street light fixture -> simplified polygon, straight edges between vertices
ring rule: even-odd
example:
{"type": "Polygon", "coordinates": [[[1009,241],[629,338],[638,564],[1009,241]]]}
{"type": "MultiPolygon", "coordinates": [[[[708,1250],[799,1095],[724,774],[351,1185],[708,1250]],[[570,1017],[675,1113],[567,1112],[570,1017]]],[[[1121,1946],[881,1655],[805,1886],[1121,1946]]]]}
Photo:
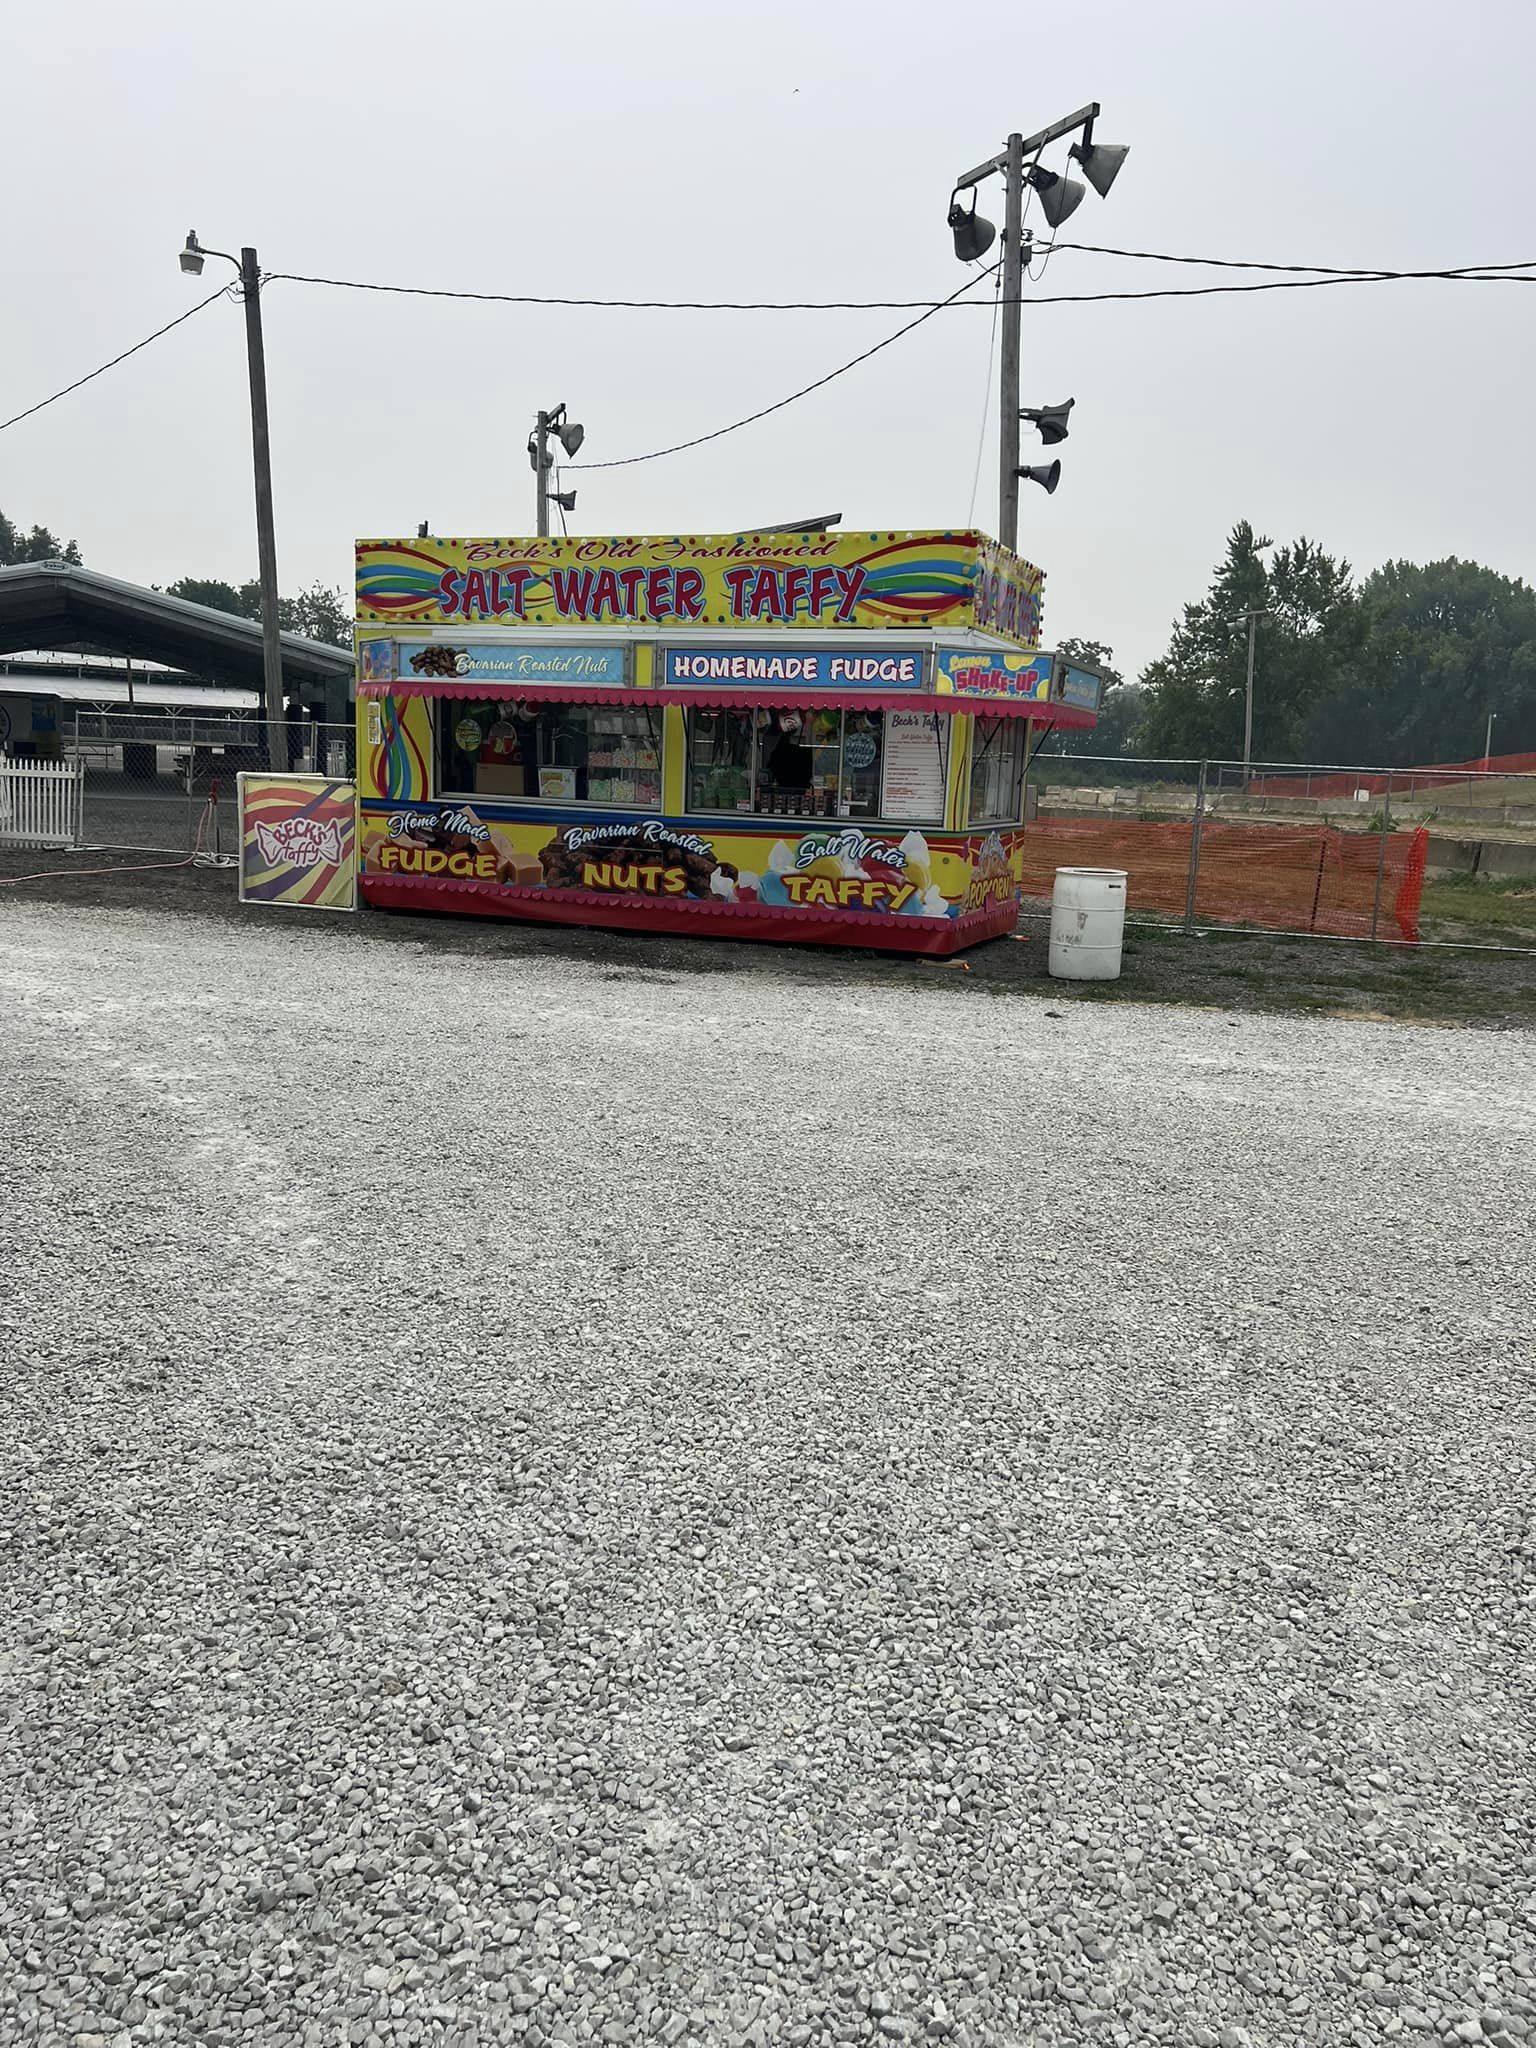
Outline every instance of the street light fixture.
{"type": "Polygon", "coordinates": [[[1070,147],[1069,156],[1078,162],[1087,180],[1101,199],[1106,197],[1129,152],[1128,146],[1092,142],[1090,125],[1081,142],[1070,147]]]}
{"type": "Polygon", "coordinates": [[[1080,203],[1085,187],[1078,179],[1042,168],[1038,159],[1048,144],[1068,136],[1078,137],[1069,153],[1100,197],[1106,196],[1128,154],[1128,146],[1094,141],[1093,129],[1100,110],[1096,101],[1028,137],[1014,133],[1000,154],[962,175],[955,183],[948,216],[958,259],[970,262],[986,251],[997,233],[992,224],[976,213],[974,199],[969,213],[960,206],[960,194],[999,172],[1004,178],[1005,216],[1003,229],[1001,303],[1004,314],[1000,367],[999,538],[1009,548],[1017,548],[1019,480],[1022,473],[1041,480],[1034,472],[1022,472],[1019,463],[1021,295],[1024,246],[1023,209],[1026,186],[1037,192],[1045,219],[1055,229],[1080,203]]]}
{"type": "Polygon", "coordinates": [[[238,274],[245,312],[257,530],[263,666],[263,695],[268,765],[275,773],[285,769],[284,699],[267,400],[260,301],[261,276],[256,249],[243,247],[238,258],[228,253],[203,247],[192,229],[179,255],[180,268],[186,275],[201,275],[207,255],[231,262],[238,274]]]}
{"type": "Polygon", "coordinates": [[[1044,218],[1054,231],[1076,210],[1085,195],[1085,186],[1078,180],[1053,172],[1038,165],[1031,165],[1025,173],[1026,181],[1037,193],[1044,218]]]}
{"type": "Polygon", "coordinates": [[[556,459],[548,444],[552,434],[558,439],[567,456],[574,456],[583,444],[585,433],[583,425],[567,420],[566,405],[562,402],[548,411],[540,410],[527,444],[527,453],[536,478],[536,533],[542,537],[549,535],[549,506],[552,501],[568,512],[575,508],[576,492],[556,493],[549,489],[550,474],[556,459]]]}

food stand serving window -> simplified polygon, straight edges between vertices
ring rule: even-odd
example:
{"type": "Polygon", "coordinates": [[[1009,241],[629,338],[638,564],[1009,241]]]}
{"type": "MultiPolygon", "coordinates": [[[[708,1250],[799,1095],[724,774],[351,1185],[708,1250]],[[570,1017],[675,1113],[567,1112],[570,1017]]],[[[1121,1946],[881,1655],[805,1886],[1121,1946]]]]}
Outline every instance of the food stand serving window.
{"type": "Polygon", "coordinates": [[[662,788],[660,714],[649,707],[546,703],[536,705],[503,698],[492,700],[444,700],[436,707],[438,778],[443,793],[555,802],[585,802],[659,808],[662,788]]]}
{"type": "MultiPolygon", "coordinates": [[[[767,815],[859,819],[880,817],[886,749],[886,713],[876,709],[766,705],[749,709],[688,708],[688,807],[691,812],[733,811],[767,815]]],[[[937,799],[926,822],[935,822],[942,812],[942,778],[937,799]]]]}
{"type": "Polygon", "coordinates": [[[971,779],[970,824],[1017,822],[1020,817],[1026,756],[1026,728],[1022,719],[977,717],[971,779]]]}

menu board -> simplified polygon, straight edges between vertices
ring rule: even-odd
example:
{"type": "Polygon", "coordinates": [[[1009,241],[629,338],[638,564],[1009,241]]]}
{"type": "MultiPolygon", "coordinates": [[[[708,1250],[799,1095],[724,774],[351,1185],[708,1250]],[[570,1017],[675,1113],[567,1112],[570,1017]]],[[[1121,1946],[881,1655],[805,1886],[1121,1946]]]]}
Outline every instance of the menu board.
{"type": "Polygon", "coordinates": [[[880,815],[889,820],[933,823],[943,820],[945,787],[945,753],[940,713],[888,709],[885,718],[884,751],[880,815]]]}

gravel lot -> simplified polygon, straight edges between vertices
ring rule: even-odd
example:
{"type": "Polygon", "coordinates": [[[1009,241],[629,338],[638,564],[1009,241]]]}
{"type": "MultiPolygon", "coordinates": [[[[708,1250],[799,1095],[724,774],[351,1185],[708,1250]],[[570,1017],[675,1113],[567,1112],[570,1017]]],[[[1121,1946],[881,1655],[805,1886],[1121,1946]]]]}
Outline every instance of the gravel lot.
{"type": "Polygon", "coordinates": [[[0,902],[0,1385],[0,2042],[697,2043],[1220,2044],[1536,2041],[1536,1554],[1531,1255],[1536,1046],[1527,1035],[1006,998],[958,1004],[949,987],[686,971],[541,953],[499,958],[307,928],[0,902]]]}

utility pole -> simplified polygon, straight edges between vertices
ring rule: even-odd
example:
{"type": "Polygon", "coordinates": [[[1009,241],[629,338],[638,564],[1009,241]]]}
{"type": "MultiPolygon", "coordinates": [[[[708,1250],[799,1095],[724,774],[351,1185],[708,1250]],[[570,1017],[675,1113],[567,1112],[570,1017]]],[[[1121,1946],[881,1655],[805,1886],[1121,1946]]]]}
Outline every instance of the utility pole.
{"type": "Polygon", "coordinates": [[[550,492],[549,477],[555,458],[548,447],[550,436],[555,435],[568,458],[577,453],[584,441],[584,426],[568,420],[565,403],[561,402],[553,409],[537,411],[535,427],[528,440],[527,451],[536,479],[536,535],[547,538],[550,531],[550,503],[556,504],[565,512],[574,511],[577,492],[550,492]]]}
{"type": "Polygon", "coordinates": [[[1002,162],[1005,185],[1005,212],[1001,286],[1002,316],[1000,391],[999,508],[999,538],[1004,547],[1016,552],[1018,543],[1021,339],[1023,252],[1022,242],[1024,141],[1021,133],[1010,134],[1002,162]]]}
{"type": "Polygon", "coordinates": [[[275,773],[286,769],[285,717],[269,429],[260,298],[261,282],[256,249],[247,246],[240,251],[240,268],[247,336],[257,528],[265,712],[268,731],[268,764],[275,773]]]}
{"type": "MultiPolygon", "coordinates": [[[[948,221],[956,236],[956,254],[963,262],[978,259],[994,239],[994,227],[974,214],[974,187],[999,172],[1004,178],[1004,218],[1001,275],[1002,336],[1000,358],[999,537],[1009,550],[1017,550],[1018,532],[1022,281],[1024,261],[1023,215],[1025,187],[1033,187],[1040,195],[1042,215],[1054,233],[1083,197],[1083,184],[1039,166],[1040,153],[1051,143],[1071,135],[1080,137],[1069,153],[1101,198],[1106,196],[1128,152],[1124,146],[1094,142],[1093,129],[1100,110],[1097,101],[1027,137],[1013,132],[1002,153],[963,174],[956,182],[948,221]],[[968,188],[973,191],[973,210],[969,216],[957,208],[958,194],[968,188]]],[[[1054,491],[1059,463],[1050,472],[1030,471],[1031,479],[1054,491]]]]}
{"type": "MultiPolygon", "coordinates": [[[[1251,776],[1252,738],[1255,688],[1256,628],[1259,617],[1272,615],[1273,606],[1250,607],[1245,612],[1225,618],[1222,622],[1227,628],[1246,621],[1247,635],[1242,786],[1245,792],[1249,789],[1251,776]]],[[[1267,547],[1273,544],[1267,541],[1261,545],[1267,547]]]]}
{"type": "Polygon", "coordinates": [[[536,536],[547,537],[550,531],[548,481],[551,464],[548,448],[551,415],[542,409],[537,414],[533,449],[536,486],[536,536]]]}
{"type": "Polygon", "coordinates": [[[207,255],[230,262],[239,274],[246,324],[257,529],[265,720],[267,729],[267,756],[270,769],[280,773],[287,765],[269,429],[260,300],[261,276],[256,249],[243,247],[237,260],[231,253],[202,247],[194,230],[189,232],[178,261],[184,274],[201,275],[207,255]]]}
{"type": "Polygon", "coordinates": [[[1490,711],[1488,716],[1485,740],[1484,766],[1486,772],[1491,766],[1491,736],[1496,714],[1490,711]]]}

